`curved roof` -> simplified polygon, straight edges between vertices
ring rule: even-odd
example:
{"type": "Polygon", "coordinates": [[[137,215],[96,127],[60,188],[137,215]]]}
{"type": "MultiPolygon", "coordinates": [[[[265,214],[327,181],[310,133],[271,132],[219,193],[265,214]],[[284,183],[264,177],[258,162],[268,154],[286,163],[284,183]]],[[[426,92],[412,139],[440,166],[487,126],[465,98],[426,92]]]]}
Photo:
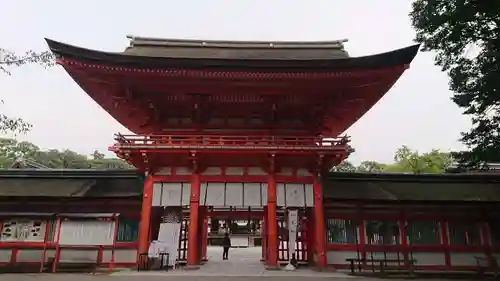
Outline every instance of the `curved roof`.
{"type": "Polygon", "coordinates": [[[319,42],[300,43],[292,42],[285,43],[281,42],[276,43],[278,47],[263,48],[248,43],[228,43],[222,47],[218,47],[225,41],[216,41],[220,44],[203,48],[203,44],[195,47],[188,45],[186,41],[182,44],[169,44],[168,42],[146,40],[138,41],[122,53],[104,52],[78,47],[48,39],[46,39],[50,49],[54,54],[62,58],[101,64],[138,68],[188,68],[192,69],[209,68],[249,70],[249,69],[284,70],[288,71],[313,69],[318,70],[347,70],[384,68],[409,64],[417,54],[420,45],[415,45],[393,51],[375,55],[359,57],[349,57],[338,53],[344,48],[331,43],[319,42]]]}
{"type": "Polygon", "coordinates": [[[104,52],[82,48],[47,39],[49,47],[69,74],[82,89],[112,116],[131,131],[138,134],[163,133],[169,130],[196,130],[196,122],[213,131],[234,129],[258,132],[272,130],[279,134],[285,127],[297,131],[328,136],[338,136],[369,110],[392,86],[406,69],[418,52],[419,44],[385,53],[360,57],[348,57],[342,41],[314,42],[250,42],[183,40],[133,37],[129,48],[122,53],[104,52]],[[245,126],[215,122],[217,118],[227,120],[238,117],[249,120],[255,117],[260,123],[248,122],[245,126]],[[211,109],[202,106],[194,114],[192,108],[195,98],[190,93],[204,95],[211,109]],[[273,100],[271,96],[286,97],[281,99],[279,107],[265,106],[273,100]],[[278,128],[267,121],[272,114],[279,117],[278,128]],[[303,112],[305,104],[316,110],[303,112]]]}

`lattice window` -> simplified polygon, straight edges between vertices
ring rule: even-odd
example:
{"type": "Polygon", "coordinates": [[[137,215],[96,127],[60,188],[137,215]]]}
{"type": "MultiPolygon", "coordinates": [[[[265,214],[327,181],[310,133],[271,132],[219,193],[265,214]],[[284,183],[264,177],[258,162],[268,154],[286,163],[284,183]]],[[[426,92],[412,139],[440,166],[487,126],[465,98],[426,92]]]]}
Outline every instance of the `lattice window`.
{"type": "Polygon", "coordinates": [[[397,221],[387,220],[368,220],[365,225],[365,229],[366,237],[367,244],[382,245],[400,245],[400,237],[399,226],[397,221]]]}
{"type": "Polygon", "coordinates": [[[44,239],[46,228],[45,222],[40,220],[18,219],[13,219],[2,222],[2,230],[0,238],[0,241],[20,241],[43,242],[44,239]]]}
{"type": "Polygon", "coordinates": [[[336,219],[326,219],[326,228],[327,244],[359,244],[359,238],[358,229],[356,221],[352,220],[336,219]]]}
{"type": "Polygon", "coordinates": [[[133,219],[119,218],[118,223],[118,228],[116,241],[119,242],[134,242],[137,240],[138,236],[139,221],[137,219],[133,219]]]}
{"type": "Polygon", "coordinates": [[[424,221],[412,221],[408,222],[407,227],[407,239],[409,244],[418,245],[436,245],[441,244],[440,224],[439,221],[426,220],[424,221]]]}
{"type": "Polygon", "coordinates": [[[449,244],[454,245],[481,245],[481,231],[479,223],[471,222],[449,222],[448,224],[449,244]]]}

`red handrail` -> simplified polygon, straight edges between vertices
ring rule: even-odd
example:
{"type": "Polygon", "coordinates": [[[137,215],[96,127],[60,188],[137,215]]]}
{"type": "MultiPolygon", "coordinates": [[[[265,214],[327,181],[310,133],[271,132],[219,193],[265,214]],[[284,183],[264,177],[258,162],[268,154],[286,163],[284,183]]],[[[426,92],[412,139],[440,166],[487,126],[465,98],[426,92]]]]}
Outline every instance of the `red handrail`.
{"type": "Polygon", "coordinates": [[[310,137],[294,136],[257,136],[205,135],[124,135],[118,134],[115,136],[116,146],[130,146],[128,145],[153,146],[167,145],[176,146],[190,146],[194,145],[213,146],[280,146],[303,147],[335,147],[347,145],[350,139],[346,137],[330,138],[326,138],[315,136],[310,137]]]}

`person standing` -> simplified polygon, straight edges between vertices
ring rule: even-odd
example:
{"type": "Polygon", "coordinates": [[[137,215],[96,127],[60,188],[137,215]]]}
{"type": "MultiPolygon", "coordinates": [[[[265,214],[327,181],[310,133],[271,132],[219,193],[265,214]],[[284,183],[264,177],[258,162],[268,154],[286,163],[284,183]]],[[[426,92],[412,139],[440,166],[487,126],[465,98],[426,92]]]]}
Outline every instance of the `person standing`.
{"type": "Polygon", "coordinates": [[[229,249],[231,246],[231,241],[228,233],[225,233],[224,237],[222,241],[223,253],[223,260],[228,260],[228,255],[229,249]]]}

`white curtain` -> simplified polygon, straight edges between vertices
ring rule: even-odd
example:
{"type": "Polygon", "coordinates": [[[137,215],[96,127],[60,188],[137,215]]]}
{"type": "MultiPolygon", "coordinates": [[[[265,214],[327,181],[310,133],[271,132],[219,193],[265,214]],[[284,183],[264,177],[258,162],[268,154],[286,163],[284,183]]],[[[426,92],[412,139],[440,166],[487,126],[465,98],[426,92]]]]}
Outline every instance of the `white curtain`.
{"type": "Polygon", "coordinates": [[[175,266],[178,255],[179,240],[180,236],[181,223],[161,223],[159,232],[158,237],[158,241],[165,245],[166,245],[166,250],[169,255],[169,266],[175,266]]]}

